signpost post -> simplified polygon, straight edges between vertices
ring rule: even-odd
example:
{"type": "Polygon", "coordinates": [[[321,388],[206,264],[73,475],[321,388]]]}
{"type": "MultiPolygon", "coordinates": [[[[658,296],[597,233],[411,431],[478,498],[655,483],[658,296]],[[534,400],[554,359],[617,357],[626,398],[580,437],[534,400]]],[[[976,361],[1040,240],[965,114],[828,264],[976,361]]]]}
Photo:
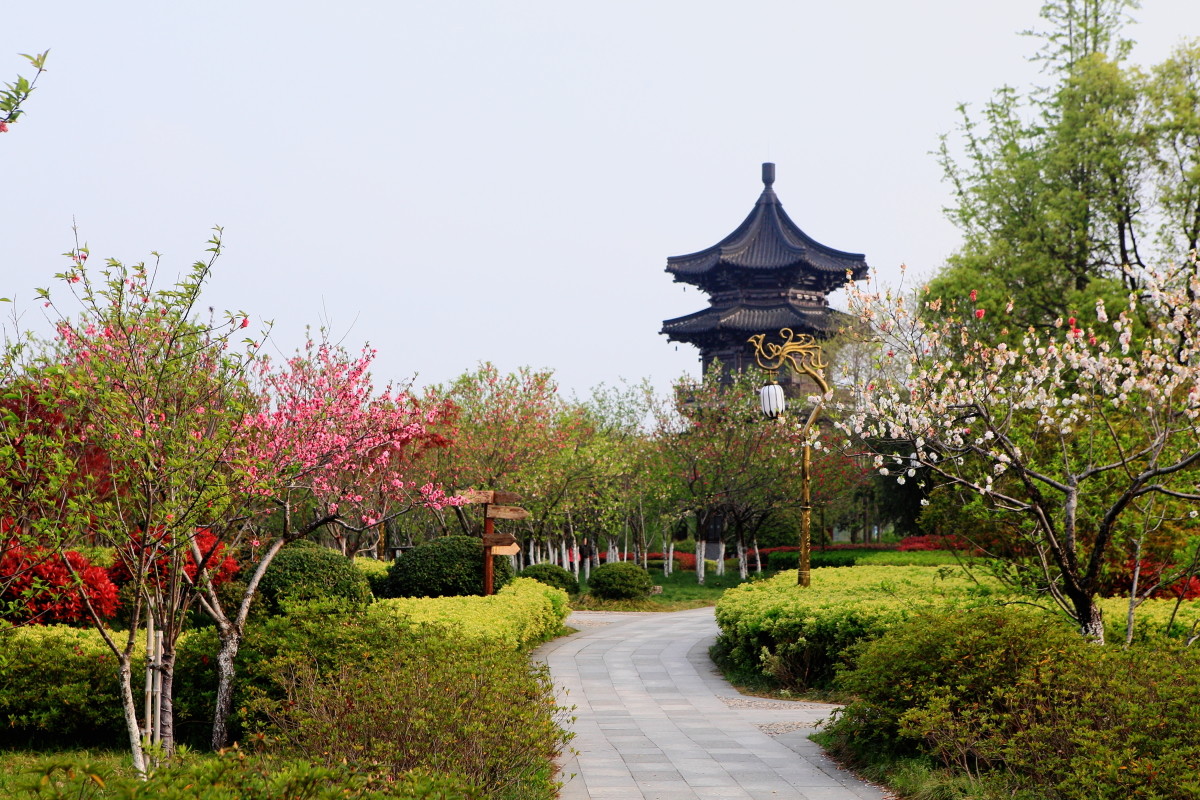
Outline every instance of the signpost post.
{"type": "Polygon", "coordinates": [[[505,533],[495,534],[494,519],[518,520],[527,519],[531,515],[527,510],[510,504],[518,501],[522,498],[516,493],[497,490],[466,490],[458,493],[469,504],[482,504],[484,512],[484,531],[482,539],[484,548],[484,595],[492,595],[494,591],[494,555],[515,555],[519,550],[515,537],[505,533]]]}

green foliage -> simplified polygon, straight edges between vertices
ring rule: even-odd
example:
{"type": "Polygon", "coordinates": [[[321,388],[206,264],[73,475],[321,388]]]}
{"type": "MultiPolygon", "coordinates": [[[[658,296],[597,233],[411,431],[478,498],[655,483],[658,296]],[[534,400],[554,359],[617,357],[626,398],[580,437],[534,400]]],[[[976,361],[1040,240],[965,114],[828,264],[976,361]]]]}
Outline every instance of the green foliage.
{"type": "Polygon", "coordinates": [[[920,743],[907,736],[910,711],[932,707],[985,717],[996,712],[989,699],[995,686],[1011,684],[1022,671],[1057,649],[1079,646],[1081,640],[1060,619],[1039,611],[1019,611],[1010,606],[922,613],[889,629],[885,635],[854,647],[849,655],[855,667],[838,674],[835,687],[857,698],[839,712],[829,731],[839,741],[838,750],[855,753],[861,762],[863,754],[917,755],[920,743]]]}
{"type": "Polygon", "coordinates": [[[601,599],[614,600],[628,600],[643,599],[649,597],[653,582],[647,570],[631,562],[615,562],[602,565],[593,570],[588,581],[588,589],[591,594],[601,599]]]}
{"type": "MultiPolygon", "coordinates": [[[[52,743],[110,741],[123,731],[117,667],[114,656],[95,631],[55,625],[0,630],[0,741],[27,743],[34,742],[52,743]]],[[[134,675],[139,676],[144,669],[142,659],[135,659],[134,675]]]]}
{"type": "Polygon", "coordinates": [[[36,71],[33,79],[27,79],[19,75],[14,83],[6,83],[0,91],[0,124],[4,124],[5,128],[0,128],[0,133],[7,129],[7,123],[15,122],[24,112],[22,105],[34,90],[36,82],[45,69],[45,62],[49,50],[36,55],[21,54],[36,71]]]}
{"type": "Polygon", "coordinates": [[[556,635],[570,611],[567,595],[562,590],[528,578],[517,578],[492,596],[471,596],[428,598],[396,598],[380,601],[372,606],[371,613],[391,615],[405,620],[414,625],[432,625],[444,629],[451,638],[467,637],[487,641],[507,649],[526,650],[556,635]]]}
{"type": "Polygon", "coordinates": [[[546,563],[528,566],[518,574],[522,577],[530,578],[561,589],[569,594],[578,594],[580,590],[579,582],[571,572],[562,567],[546,563]]]}
{"type": "Polygon", "coordinates": [[[393,775],[416,767],[459,772],[483,787],[487,797],[553,798],[556,790],[549,761],[565,741],[545,666],[534,667],[520,650],[497,646],[494,641],[456,634],[443,627],[415,625],[407,616],[376,611],[351,615],[332,613],[330,607],[313,606],[288,619],[271,620],[271,635],[258,640],[255,664],[247,671],[252,686],[248,709],[275,751],[332,767],[344,759],[356,763],[371,763],[393,775]]]}
{"type": "Polygon", "coordinates": [[[325,598],[338,598],[357,603],[369,603],[371,592],[367,579],[347,558],[332,550],[312,542],[302,540],[290,544],[281,549],[264,572],[258,589],[266,607],[271,613],[281,613],[284,603],[325,598]]]}
{"type": "Polygon", "coordinates": [[[26,779],[23,791],[9,796],[53,800],[102,800],[108,798],[127,800],[303,800],[477,800],[485,795],[460,776],[417,769],[394,776],[357,770],[342,763],[319,766],[302,761],[290,761],[248,755],[235,748],[210,757],[170,766],[153,772],[145,782],[131,776],[114,775],[106,765],[89,761],[54,760],[43,764],[26,779]]]}
{"type": "Polygon", "coordinates": [[[366,578],[372,593],[376,597],[383,597],[387,580],[389,562],[369,557],[356,556],[353,560],[354,565],[366,578]]]}
{"type": "Polygon", "coordinates": [[[822,743],[856,763],[883,762],[900,771],[908,770],[904,758],[923,757],[941,765],[950,775],[969,779],[981,797],[1032,797],[1056,800],[1123,800],[1128,797],[1191,798],[1200,795],[1200,723],[1194,713],[1200,690],[1194,677],[1200,665],[1200,651],[1168,644],[1121,649],[1087,644],[1052,617],[1011,607],[929,615],[896,627],[859,650],[854,668],[839,675],[839,686],[857,696],[824,732],[822,743]]]}
{"type": "MultiPolygon", "coordinates": [[[[421,544],[406,553],[389,567],[388,579],[383,588],[385,597],[433,597],[478,595],[483,593],[483,548],[481,540],[471,536],[443,536],[421,544]]],[[[494,556],[493,561],[494,573],[493,588],[498,590],[512,579],[513,571],[508,557],[494,556]]]]}
{"type": "Polygon", "coordinates": [[[863,566],[850,569],[826,568],[812,570],[810,588],[798,587],[795,571],[782,572],[769,579],[741,585],[726,592],[717,605],[716,618],[722,630],[716,649],[724,667],[735,673],[757,675],[787,689],[827,688],[848,648],[864,640],[872,639],[913,615],[937,607],[959,607],[986,602],[997,587],[993,581],[978,583],[956,568],[863,566]]]}

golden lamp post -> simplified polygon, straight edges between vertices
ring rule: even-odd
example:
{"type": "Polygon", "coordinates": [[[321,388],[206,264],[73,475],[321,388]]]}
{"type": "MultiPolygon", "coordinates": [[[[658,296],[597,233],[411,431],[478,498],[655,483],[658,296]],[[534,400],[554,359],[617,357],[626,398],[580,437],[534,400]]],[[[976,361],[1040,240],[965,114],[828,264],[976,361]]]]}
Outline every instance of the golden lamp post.
{"type": "Polygon", "coordinates": [[[800,431],[802,438],[802,463],[801,472],[802,484],[801,529],[798,576],[798,585],[806,587],[810,585],[811,551],[811,449],[809,433],[823,405],[824,397],[830,390],[824,376],[825,364],[820,346],[814,338],[807,334],[794,334],[790,328],[780,329],[781,344],[766,341],[766,334],[756,334],[748,340],[754,346],[756,362],[767,373],[769,381],[760,391],[761,411],[769,418],[781,417],[785,409],[784,391],[776,379],[779,370],[786,365],[799,374],[807,374],[816,384],[821,394],[800,431]]]}

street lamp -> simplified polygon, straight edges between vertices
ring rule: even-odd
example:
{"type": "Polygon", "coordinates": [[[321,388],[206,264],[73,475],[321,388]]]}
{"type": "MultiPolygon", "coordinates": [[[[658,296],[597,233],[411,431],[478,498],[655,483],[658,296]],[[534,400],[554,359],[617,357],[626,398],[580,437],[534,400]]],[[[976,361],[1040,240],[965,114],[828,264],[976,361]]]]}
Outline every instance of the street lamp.
{"type": "Polygon", "coordinates": [[[820,390],[820,394],[800,432],[802,437],[802,481],[801,530],[798,572],[798,585],[805,587],[810,586],[811,554],[811,448],[808,435],[823,405],[824,397],[830,390],[824,376],[825,364],[820,346],[815,338],[807,334],[794,334],[790,328],[780,329],[781,344],[766,341],[766,334],[756,334],[747,341],[754,345],[756,362],[767,373],[769,382],[760,389],[760,401],[762,413],[769,418],[781,417],[785,409],[784,391],[775,379],[779,370],[786,365],[799,374],[809,375],[820,390]]]}

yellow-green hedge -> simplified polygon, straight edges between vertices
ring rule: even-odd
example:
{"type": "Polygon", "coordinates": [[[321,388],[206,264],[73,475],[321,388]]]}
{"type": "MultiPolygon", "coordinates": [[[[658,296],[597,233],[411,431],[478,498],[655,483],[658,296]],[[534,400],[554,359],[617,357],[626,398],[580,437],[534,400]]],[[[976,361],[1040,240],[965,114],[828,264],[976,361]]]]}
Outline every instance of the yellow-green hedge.
{"type": "Polygon", "coordinates": [[[797,571],[785,571],[766,581],[748,583],[727,591],[718,603],[715,616],[722,631],[717,653],[736,672],[762,675],[782,685],[797,688],[827,685],[846,648],[860,641],[875,638],[891,626],[920,611],[936,607],[986,602],[1001,589],[989,579],[977,582],[953,568],[882,566],[858,566],[850,568],[822,568],[811,570],[811,587],[797,587],[797,571]]]}
{"type": "Polygon", "coordinates": [[[513,649],[525,649],[556,635],[570,611],[568,595],[562,590],[528,578],[517,578],[492,596],[471,596],[428,598],[392,598],[378,601],[371,606],[369,613],[384,613],[401,615],[417,623],[429,623],[444,626],[459,634],[491,641],[513,649]]]}

